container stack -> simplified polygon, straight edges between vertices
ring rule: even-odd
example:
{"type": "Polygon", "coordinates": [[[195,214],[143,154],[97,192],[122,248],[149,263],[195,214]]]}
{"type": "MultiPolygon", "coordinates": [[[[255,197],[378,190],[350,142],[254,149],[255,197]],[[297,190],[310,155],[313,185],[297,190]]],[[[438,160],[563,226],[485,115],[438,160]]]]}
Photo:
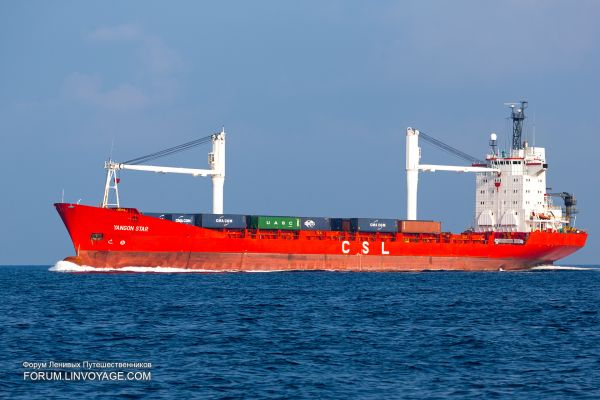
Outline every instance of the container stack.
{"type": "Polygon", "coordinates": [[[404,233],[413,234],[436,234],[441,233],[441,222],[437,221],[413,220],[401,220],[382,218],[338,218],[316,217],[268,216],[229,214],[196,214],[164,213],[144,213],[144,215],[165,220],[212,229],[241,229],[282,230],[327,231],[358,232],[404,233]]]}

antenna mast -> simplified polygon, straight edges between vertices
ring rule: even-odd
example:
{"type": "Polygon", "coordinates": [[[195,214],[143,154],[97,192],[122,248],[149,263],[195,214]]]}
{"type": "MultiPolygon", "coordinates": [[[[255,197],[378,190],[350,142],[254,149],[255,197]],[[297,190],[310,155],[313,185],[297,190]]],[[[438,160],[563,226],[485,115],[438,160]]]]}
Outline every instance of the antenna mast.
{"type": "Polygon", "coordinates": [[[508,104],[511,108],[511,118],[513,122],[512,150],[518,150],[523,149],[522,133],[523,123],[525,116],[524,111],[527,106],[528,102],[526,101],[521,101],[520,104],[516,103],[512,103],[508,104]]]}

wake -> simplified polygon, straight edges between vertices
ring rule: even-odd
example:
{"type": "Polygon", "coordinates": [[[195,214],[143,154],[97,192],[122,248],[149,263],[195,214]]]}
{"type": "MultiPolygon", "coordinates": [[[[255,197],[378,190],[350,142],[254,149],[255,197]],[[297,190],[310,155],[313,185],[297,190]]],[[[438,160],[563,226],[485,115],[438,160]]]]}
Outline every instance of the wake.
{"type": "Polygon", "coordinates": [[[126,272],[141,273],[229,273],[233,272],[240,273],[259,273],[282,272],[287,272],[284,270],[246,270],[242,271],[236,270],[214,270],[192,269],[159,266],[153,267],[133,266],[129,266],[118,268],[99,268],[83,265],[83,266],[67,261],[62,260],[57,262],[54,266],[50,267],[49,271],[55,272],[72,273],[81,273],[85,272],[102,273],[126,272]]]}
{"type": "Polygon", "coordinates": [[[207,270],[189,269],[170,267],[163,267],[159,266],[153,267],[130,266],[119,268],[97,268],[89,266],[80,265],[67,261],[61,260],[49,269],[49,271],[70,273],[87,272],[101,273],[108,272],[124,272],[147,273],[196,273],[219,272],[227,272],[225,271],[213,271],[207,270]]]}
{"type": "Polygon", "coordinates": [[[568,270],[579,271],[600,270],[599,268],[586,267],[572,266],[567,266],[547,265],[543,265],[541,266],[533,267],[532,270],[568,270]]]}

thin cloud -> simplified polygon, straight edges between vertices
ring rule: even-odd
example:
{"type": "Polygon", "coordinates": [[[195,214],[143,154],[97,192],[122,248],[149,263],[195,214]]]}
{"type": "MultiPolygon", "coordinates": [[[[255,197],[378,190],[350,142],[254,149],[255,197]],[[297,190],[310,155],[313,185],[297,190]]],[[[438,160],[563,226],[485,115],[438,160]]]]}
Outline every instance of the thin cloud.
{"type": "Polygon", "coordinates": [[[125,83],[112,88],[103,89],[101,79],[97,76],[76,73],[67,78],[65,85],[67,92],[73,97],[84,102],[107,109],[121,111],[143,108],[151,103],[151,99],[132,84],[125,83]]]}
{"type": "Polygon", "coordinates": [[[130,24],[124,24],[110,27],[101,27],[91,32],[87,36],[87,38],[93,41],[131,41],[143,39],[143,34],[141,28],[136,25],[130,24]]]}
{"type": "Polygon", "coordinates": [[[139,51],[142,59],[151,72],[155,74],[164,74],[178,71],[181,65],[181,61],[177,53],[168,47],[160,38],[154,37],[144,37],[143,44],[139,51]]]}
{"type": "MultiPolygon", "coordinates": [[[[93,45],[101,43],[113,45],[122,45],[135,46],[130,54],[138,66],[129,81],[112,85],[104,84],[107,79],[103,79],[99,73],[92,74],[79,72],[71,74],[65,81],[64,88],[68,96],[91,105],[105,109],[116,111],[124,111],[141,109],[155,104],[169,102],[176,96],[179,87],[179,83],[175,75],[180,70],[181,60],[178,54],[166,45],[161,38],[147,34],[138,25],[128,24],[116,25],[118,26],[101,27],[87,34],[85,38],[93,45]]],[[[118,62],[119,58],[115,58],[113,62],[118,62]]],[[[126,62],[131,60],[122,60],[126,62]]]]}

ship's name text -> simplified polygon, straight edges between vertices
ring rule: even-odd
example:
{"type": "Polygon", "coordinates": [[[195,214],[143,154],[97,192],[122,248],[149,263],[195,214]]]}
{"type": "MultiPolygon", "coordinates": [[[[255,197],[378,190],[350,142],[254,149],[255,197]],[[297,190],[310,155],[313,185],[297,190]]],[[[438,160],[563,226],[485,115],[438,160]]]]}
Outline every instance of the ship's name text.
{"type": "MultiPolygon", "coordinates": [[[[367,241],[363,241],[360,248],[358,252],[366,255],[370,253],[371,249],[370,247],[371,243],[367,241]]],[[[341,245],[341,249],[343,254],[351,254],[351,245],[350,241],[343,241],[341,245]]],[[[386,255],[390,254],[389,250],[386,249],[385,242],[381,242],[381,247],[380,245],[381,252],[377,254],[386,255]]]]}
{"type": "Polygon", "coordinates": [[[123,225],[114,225],[114,230],[117,231],[129,231],[142,232],[146,232],[150,231],[148,226],[143,226],[123,225]]]}

